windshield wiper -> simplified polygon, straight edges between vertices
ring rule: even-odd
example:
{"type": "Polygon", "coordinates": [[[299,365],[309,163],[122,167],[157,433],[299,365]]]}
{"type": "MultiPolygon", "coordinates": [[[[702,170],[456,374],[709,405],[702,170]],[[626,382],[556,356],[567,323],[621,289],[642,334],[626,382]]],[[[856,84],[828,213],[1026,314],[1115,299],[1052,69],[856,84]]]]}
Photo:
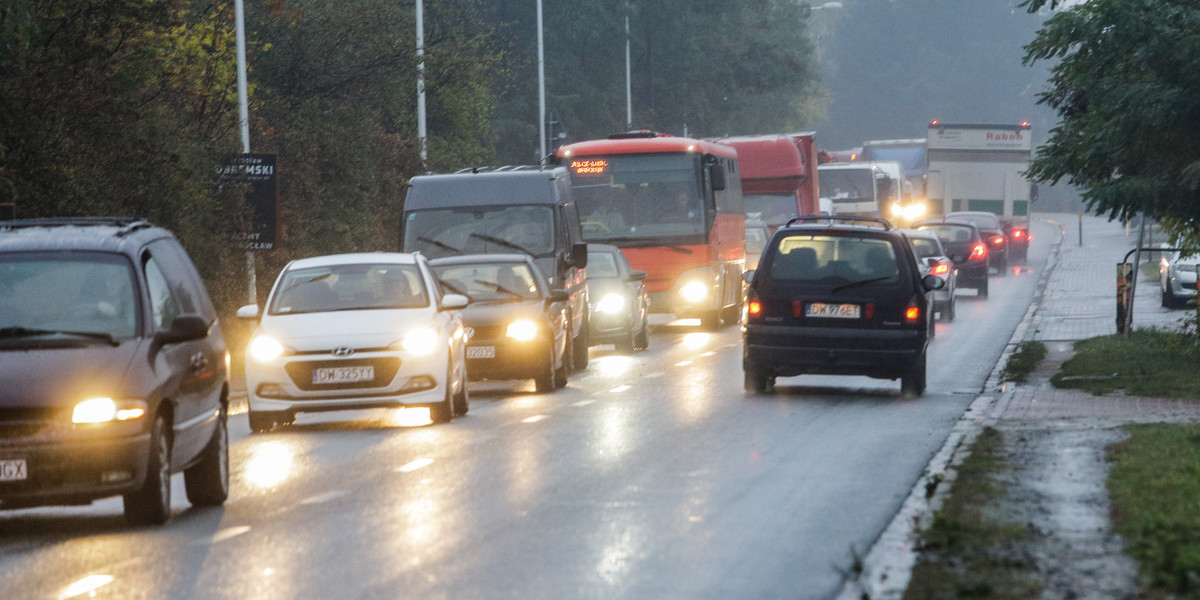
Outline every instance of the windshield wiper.
{"type": "Polygon", "coordinates": [[[115,346],[120,345],[111,334],[99,332],[89,332],[75,331],[53,330],[21,327],[19,326],[12,326],[0,328],[0,338],[14,338],[59,335],[83,337],[87,338],[100,340],[115,346]]]}
{"type": "Polygon", "coordinates": [[[837,286],[831,290],[832,294],[841,290],[866,284],[884,281],[893,278],[893,274],[888,276],[879,277],[856,281],[837,286]]]}
{"type": "Polygon", "coordinates": [[[475,282],[476,283],[490,287],[496,291],[507,294],[510,296],[519,300],[526,300],[525,296],[517,292],[497,283],[489,281],[476,279],[475,282]]]}
{"type": "Polygon", "coordinates": [[[427,243],[452,252],[459,255],[463,254],[462,250],[448,244],[423,236],[419,236],[416,240],[427,243]]]}
{"type": "Polygon", "coordinates": [[[620,247],[663,247],[671,249],[681,253],[692,254],[693,250],[684,246],[664,243],[660,240],[627,237],[623,238],[608,238],[606,241],[620,247]]]}
{"type": "Polygon", "coordinates": [[[518,244],[499,238],[490,235],[478,233],[470,233],[469,236],[517,250],[522,253],[533,256],[533,253],[522,246],[518,244]]]}

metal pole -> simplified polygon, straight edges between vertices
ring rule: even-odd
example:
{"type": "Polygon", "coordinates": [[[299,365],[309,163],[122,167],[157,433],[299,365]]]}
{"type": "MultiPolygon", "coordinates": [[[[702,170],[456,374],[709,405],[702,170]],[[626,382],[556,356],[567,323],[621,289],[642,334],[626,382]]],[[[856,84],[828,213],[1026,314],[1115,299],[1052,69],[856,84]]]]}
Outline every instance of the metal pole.
{"type": "Polygon", "coordinates": [[[544,164],[547,152],[546,141],[545,74],[543,20],[542,0],[536,0],[537,15],[538,65],[539,107],[539,153],[538,162],[539,166],[544,164]]]}
{"type": "Polygon", "coordinates": [[[418,120],[419,154],[423,170],[428,172],[427,138],[426,109],[425,76],[423,18],[423,0],[416,0],[416,38],[418,62],[418,94],[417,98],[418,120]]]}
{"type": "Polygon", "coordinates": [[[1078,215],[1078,243],[1081,248],[1083,246],[1082,223],[1082,214],[1081,211],[1078,215]]]}
{"type": "Polygon", "coordinates": [[[625,50],[626,82],[627,130],[632,130],[631,69],[630,34],[629,17],[627,13],[625,17],[625,50]]]}
{"type": "Polygon", "coordinates": [[[1132,280],[1131,287],[1127,309],[1125,335],[1128,335],[1132,328],[1133,318],[1133,314],[1137,285],[1140,273],[1140,258],[1145,231],[1146,217],[1144,213],[1142,213],[1137,246],[1135,251],[1132,271],[1132,280]]]}
{"type": "MultiPolygon", "coordinates": [[[[247,68],[244,16],[244,5],[243,0],[235,0],[235,16],[237,75],[239,102],[239,125],[242,144],[244,154],[248,154],[250,150],[249,129],[248,125],[247,68]]],[[[246,251],[246,258],[248,277],[248,304],[257,304],[255,258],[253,251],[246,251]]]]}

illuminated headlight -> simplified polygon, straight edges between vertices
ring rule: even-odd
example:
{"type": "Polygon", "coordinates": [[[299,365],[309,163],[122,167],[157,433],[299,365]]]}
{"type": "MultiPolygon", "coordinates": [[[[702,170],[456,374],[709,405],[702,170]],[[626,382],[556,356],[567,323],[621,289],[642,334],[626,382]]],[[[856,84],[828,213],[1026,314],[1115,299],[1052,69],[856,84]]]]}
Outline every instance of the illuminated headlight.
{"type": "Polygon", "coordinates": [[[905,211],[903,206],[897,203],[896,204],[892,204],[891,208],[891,212],[893,216],[903,216],[905,211]]]}
{"type": "Polygon", "coordinates": [[[693,281],[684,285],[680,290],[680,294],[685,301],[692,303],[697,303],[702,301],[708,296],[708,286],[701,282],[693,281]]]}
{"type": "Polygon", "coordinates": [[[247,354],[255,360],[259,362],[269,362],[279,357],[284,351],[284,346],[271,337],[264,335],[260,335],[252,339],[247,349],[247,354]]]}
{"type": "Polygon", "coordinates": [[[523,342],[530,341],[536,338],[538,331],[537,324],[529,320],[523,319],[512,322],[509,324],[506,330],[507,337],[523,342]]]}
{"type": "Polygon", "coordinates": [[[624,295],[616,293],[611,293],[604,296],[596,305],[596,311],[601,313],[610,314],[615,314],[621,312],[626,306],[626,299],[624,295]]]}
{"type": "Polygon", "coordinates": [[[116,401],[110,398],[101,397],[84,400],[75,406],[72,415],[72,422],[78,424],[93,424],[117,421],[128,421],[140,418],[146,414],[146,403],[140,400],[128,400],[116,401]]]}
{"type": "Polygon", "coordinates": [[[926,205],[918,202],[919,203],[913,203],[904,208],[904,217],[909,220],[916,220],[925,216],[927,209],[926,205]]]}
{"type": "Polygon", "coordinates": [[[426,327],[409,332],[402,341],[402,345],[405,350],[417,356],[425,356],[433,353],[438,348],[438,334],[436,330],[426,327]]]}

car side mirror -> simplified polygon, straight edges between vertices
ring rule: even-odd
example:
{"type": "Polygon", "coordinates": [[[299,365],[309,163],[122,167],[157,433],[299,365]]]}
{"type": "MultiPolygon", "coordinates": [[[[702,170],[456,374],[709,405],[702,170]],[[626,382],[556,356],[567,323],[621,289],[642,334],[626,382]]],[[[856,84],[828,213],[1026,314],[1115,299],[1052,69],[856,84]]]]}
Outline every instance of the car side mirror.
{"type": "Polygon", "coordinates": [[[570,294],[564,289],[552,289],[547,300],[549,302],[566,302],[570,300],[570,294]]]}
{"type": "Polygon", "coordinates": [[[197,314],[184,314],[175,318],[168,330],[156,334],[156,341],[162,345],[179,343],[202,339],[209,335],[209,325],[207,320],[197,314]]]}
{"type": "Polygon", "coordinates": [[[629,273],[628,280],[630,282],[636,282],[645,280],[647,276],[647,272],[639,270],[634,270],[629,273]]]}
{"type": "Polygon", "coordinates": [[[925,290],[930,291],[942,289],[945,285],[945,281],[934,275],[925,275],[921,281],[925,290]]]}
{"type": "Polygon", "coordinates": [[[443,297],[439,307],[439,311],[454,310],[458,310],[467,307],[470,301],[468,297],[460,294],[447,294],[443,297]]]}
{"type": "Polygon", "coordinates": [[[938,265],[938,260],[932,257],[928,257],[924,259],[927,266],[931,268],[938,265]]]}
{"type": "Polygon", "coordinates": [[[748,284],[752,284],[756,270],[749,270],[744,272],[742,276],[743,281],[748,284]]]}
{"type": "Polygon", "coordinates": [[[576,243],[572,245],[571,252],[571,262],[578,268],[586,268],[588,261],[588,256],[587,243],[576,243]]]}
{"type": "Polygon", "coordinates": [[[258,319],[260,315],[259,312],[259,306],[256,304],[249,304],[241,307],[237,310],[236,315],[239,319],[245,319],[249,320],[258,319]]]}
{"type": "Polygon", "coordinates": [[[713,191],[718,191],[725,190],[727,186],[726,172],[723,165],[719,164],[713,164],[708,167],[711,186],[713,191]]]}

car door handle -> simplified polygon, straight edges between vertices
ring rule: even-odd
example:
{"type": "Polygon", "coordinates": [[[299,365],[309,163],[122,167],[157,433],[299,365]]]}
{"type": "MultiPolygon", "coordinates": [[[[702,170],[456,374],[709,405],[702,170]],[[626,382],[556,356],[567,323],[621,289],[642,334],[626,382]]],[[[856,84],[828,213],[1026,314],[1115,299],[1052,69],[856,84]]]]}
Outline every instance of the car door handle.
{"type": "Polygon", "coordinates": [[[209,362],[207,357],[202,353],[195,353],[190,360],[190,365],[193,371],[199,371],[207,367],[209,362]]]}

